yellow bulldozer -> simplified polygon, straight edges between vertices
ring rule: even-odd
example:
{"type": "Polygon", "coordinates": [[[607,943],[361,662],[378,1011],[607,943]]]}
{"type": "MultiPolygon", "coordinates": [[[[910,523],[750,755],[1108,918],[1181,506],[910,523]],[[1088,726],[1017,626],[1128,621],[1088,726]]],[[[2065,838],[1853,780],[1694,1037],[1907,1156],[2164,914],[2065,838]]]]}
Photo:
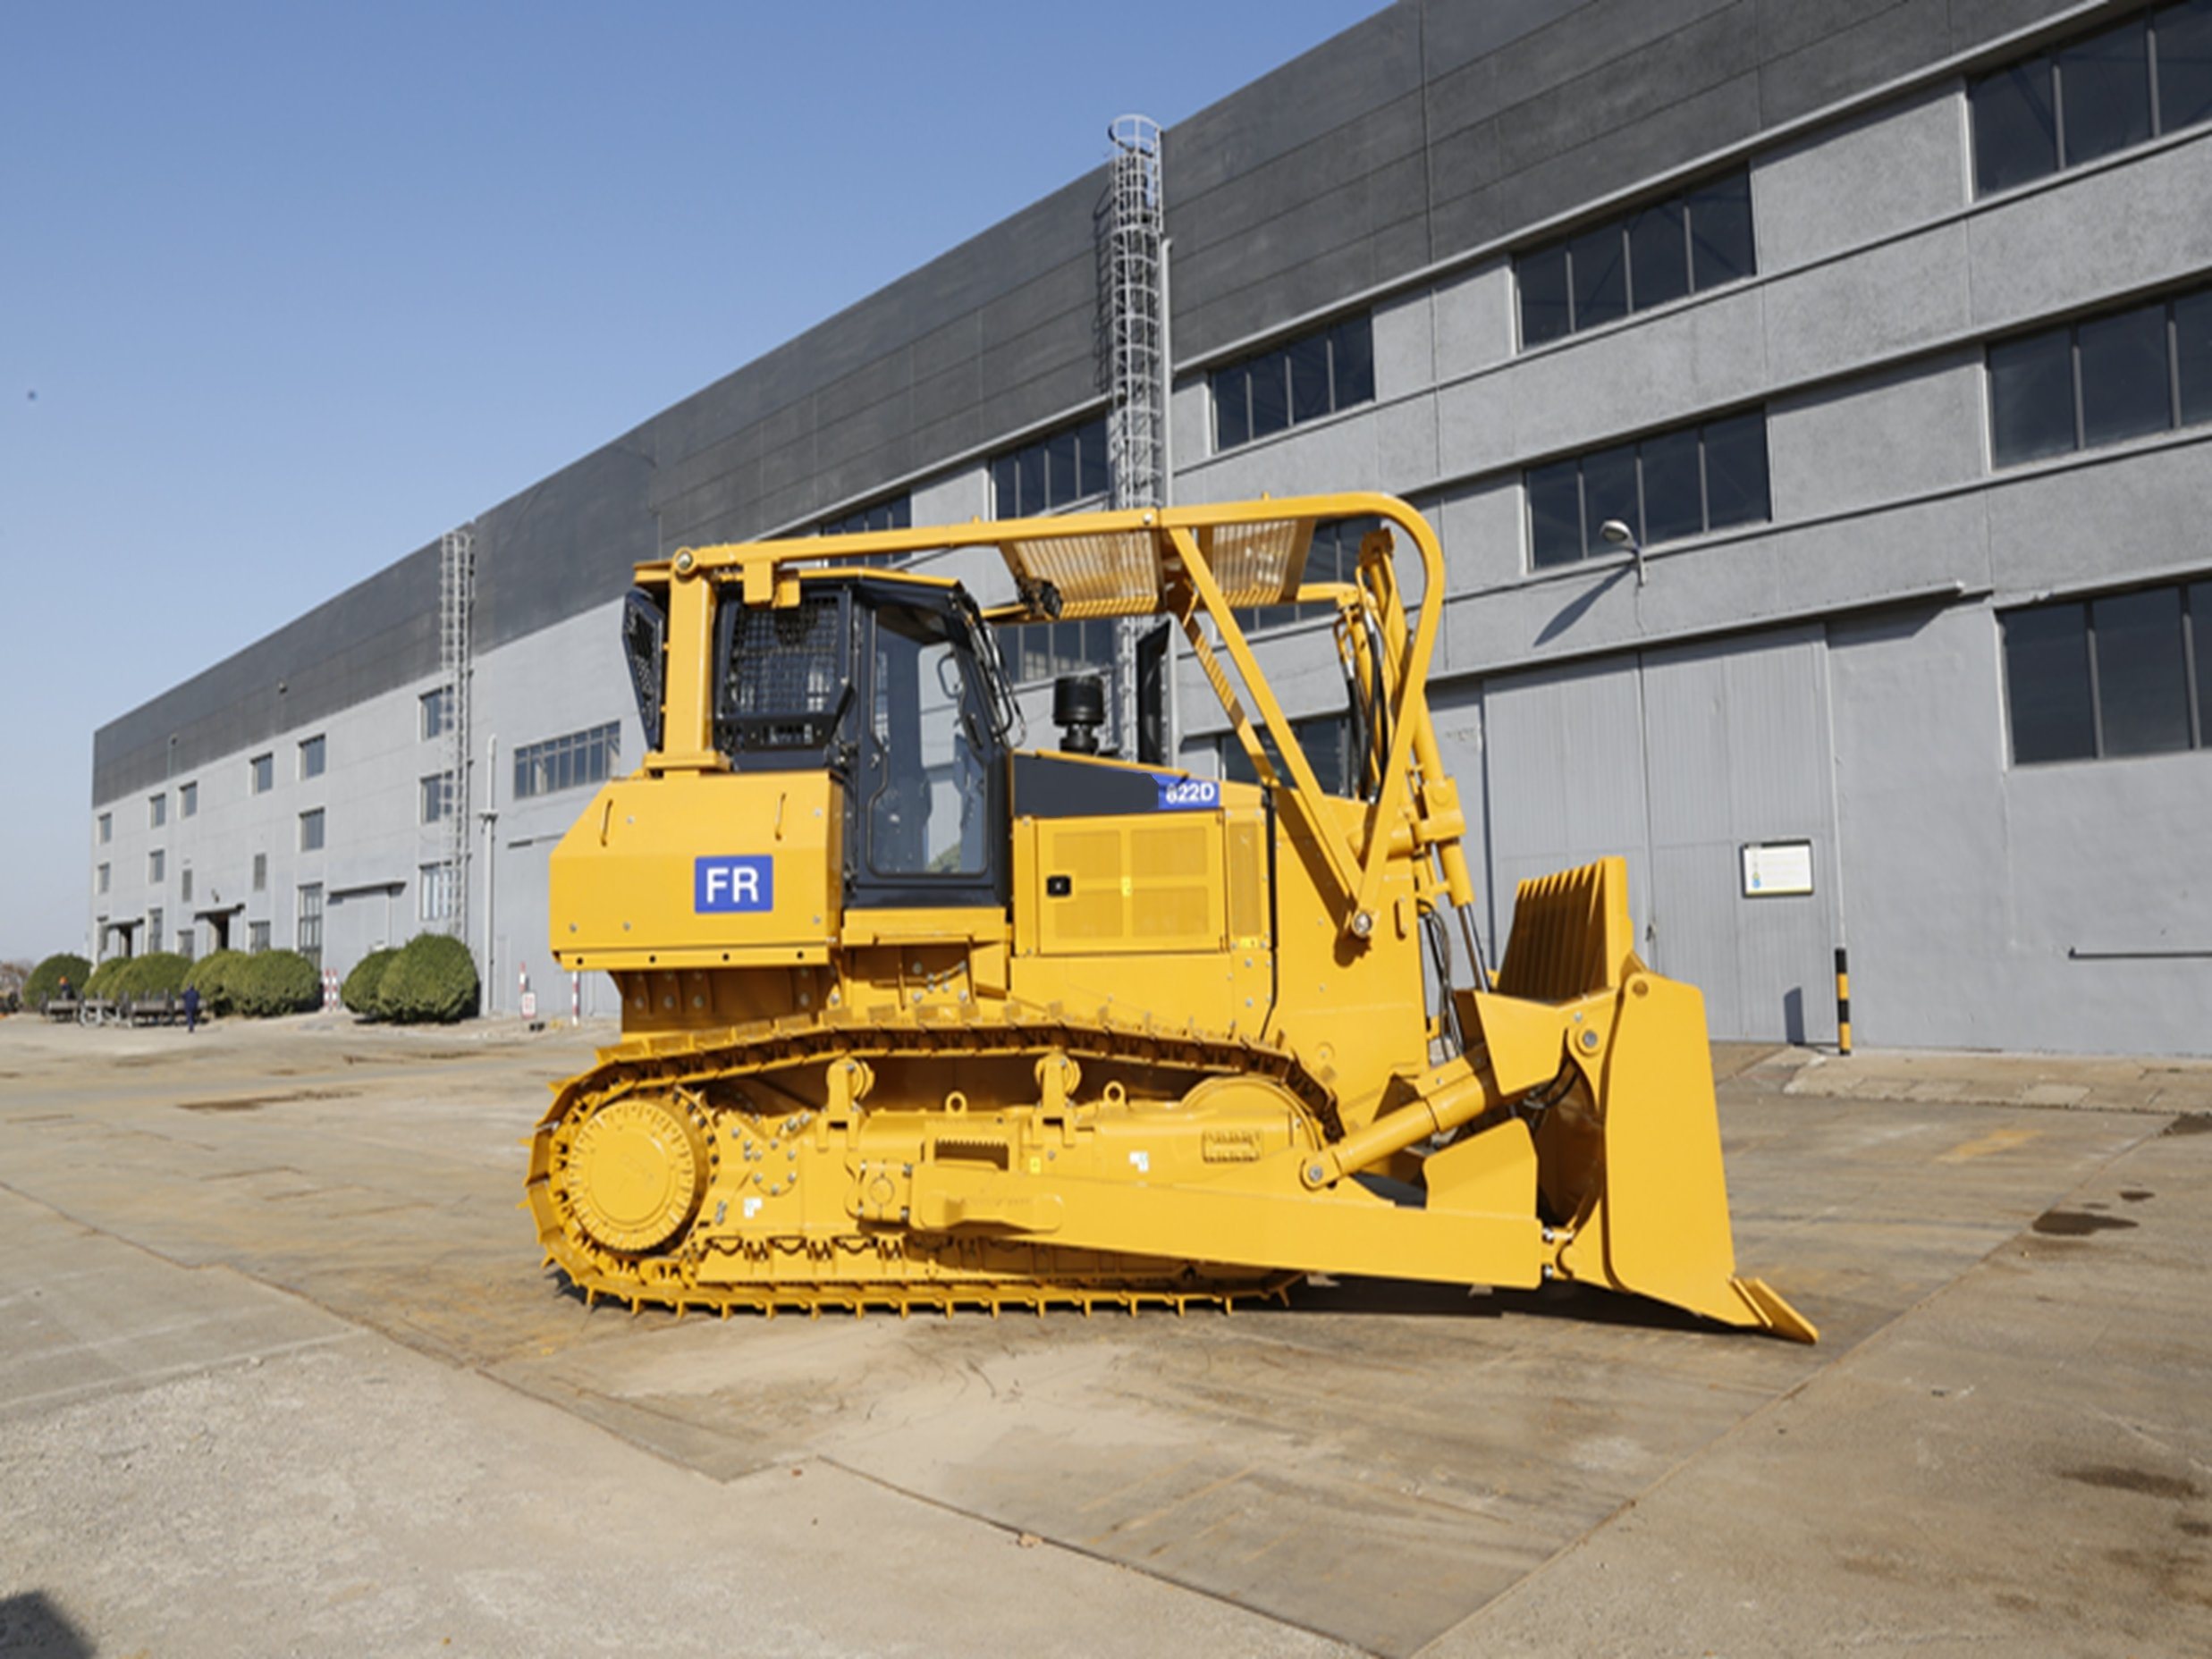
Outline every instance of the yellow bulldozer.
{"type": "Polygon", "coordinates": [[[649,752],[636,772],[604,787],[551,858],[552,947],[567,968],[610,973],[621,994],[622,1039],[557,1092],[532,1141],[526,1196],[547,1259],[586,1295],[688,1311],[1232,1306],[1321,1273],[1522,1288],[1569,1280],[1640,1293],[1724,1323],[1813,1341],[1814,1327],[1759,1279],[1736,1276],[1701,993],[1650,972],[1634,953],[1620,859],[1522,883],[1495,975],[1480,952],[1460,796],[1444,769],[1424,695],[1447,588],[1441,548],[1423,518],[1393,497],[1341,493],[1215,506],[1093,513],[692,549],[638,568],[621,624],[649,752]],[[1032,748],[999,648],[1002,626],[1164,617],[1217,695],[1252,783],[1099,752],[1104,699],[1094,678],[1054,686],[1059,749],[1032,748]],[[1346,686],[1349,762],[1326,789],[1245,636],[1257,607],[1329,607],[1346,686]],[[1305,580],[1316,527],[1370,519],[1350,580],[1305,580]],[[939,552],[1011,576],[1010,599],[982,607],[961,582],[904,565],[939,552]]]}

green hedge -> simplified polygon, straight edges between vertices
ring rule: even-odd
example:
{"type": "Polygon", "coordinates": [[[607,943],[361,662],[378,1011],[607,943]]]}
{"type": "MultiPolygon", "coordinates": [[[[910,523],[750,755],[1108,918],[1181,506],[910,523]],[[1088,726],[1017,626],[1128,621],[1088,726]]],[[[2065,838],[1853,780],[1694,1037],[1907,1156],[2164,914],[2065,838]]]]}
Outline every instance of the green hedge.
{"type": "Polygon", "coordinates": [[[44,959],[37,964],[22,990],[22,1005],[28,1008],[39,1008],[46,999],[59,994],[61,979],[67,977],[73,995],[82,996],[92,973],[92,966],[85,957],[70,953],[57,953],[44,959]]]}
{"type": "Polygon", "coordinates": [[[120,994],[117,988],[121,974],[131,958],[114,956],[98,964],[82,985],[81,994],[88,998],[112,999],[120,994]]]}
{"type": "Polygon", "coordinates": [[[385,967],[379,981],[376,1002],[378,1017],[400,1023],[453,1023],[477,1013],[480,988],[473,959],[465,943],[443,934],[422,934],[410,940],[385,967]]]}
{"type": "Polygon", "coordinates": [[[239,967],[224,974],[224,983],[238,1012],[250,1017],[271,1017],[319,1008],[323,998],[320,970],[305,956],[290,950],[269,950],[249,955],[239,967]]]}
{"type": "Polygon", "coordinates": [[[383,1017],[378,995],[383,977],[389,965],[401,953],[396,948],[380,948],[367,955],[348,973],[340,990],[342,1005],[357,1015],[370,1018],[383,1017]]]}
{"type": "Polygon", "coordinates": [[[109,996],[134,1000],[156,999],[166,994],[181,993],[191,964],[189,958],[176,953],[151,952],[125,960],[116,973],[109,996]]]}
{"type": "Polygon", "coordinates": [[[236,1013],[236,1001],[231,988],[232,978],[250,958],[247,953],[233,949],[221,949],[196,961],[185,976],[185,986],[198,989],[202,1001],[202,1014],[209,1018],[236,1013]]]}

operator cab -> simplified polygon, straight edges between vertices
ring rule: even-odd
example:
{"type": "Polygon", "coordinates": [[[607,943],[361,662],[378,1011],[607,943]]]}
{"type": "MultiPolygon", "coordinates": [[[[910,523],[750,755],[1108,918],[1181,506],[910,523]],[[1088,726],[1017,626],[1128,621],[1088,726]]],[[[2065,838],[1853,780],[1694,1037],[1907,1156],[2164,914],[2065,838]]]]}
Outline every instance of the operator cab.
{"type": "MultiPolygon", "coordinates": [[[[805,578],[796,606],[747,607],[728,588],[715,613],[713,740],[736,772],[826,771],[838,778],[845,804],[843,887],[846,907],[1004,907],[1009,883],[1007,752],[1015,717],[992,631],[964,589],[954,584],[845,574],[805,578]]],[[[624,630],[643,713],[659,696],[638,665],[653,660],[654,600],[635,593],[624,630]]],[[[657,720],[647,718],[647,745],[658,743],[657,720]]]]}

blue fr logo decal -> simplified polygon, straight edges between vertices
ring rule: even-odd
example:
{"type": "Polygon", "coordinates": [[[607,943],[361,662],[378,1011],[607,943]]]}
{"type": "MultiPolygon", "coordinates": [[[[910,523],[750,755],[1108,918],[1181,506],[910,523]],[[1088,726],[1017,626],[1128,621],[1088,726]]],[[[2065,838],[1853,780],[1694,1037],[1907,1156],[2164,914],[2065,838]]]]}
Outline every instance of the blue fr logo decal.
{"type": "Polygon", "coordinates": [[[773,909],[773,866],[772,855],[698,856],[695,862],[695,913],[762,913],[773,909]]]}

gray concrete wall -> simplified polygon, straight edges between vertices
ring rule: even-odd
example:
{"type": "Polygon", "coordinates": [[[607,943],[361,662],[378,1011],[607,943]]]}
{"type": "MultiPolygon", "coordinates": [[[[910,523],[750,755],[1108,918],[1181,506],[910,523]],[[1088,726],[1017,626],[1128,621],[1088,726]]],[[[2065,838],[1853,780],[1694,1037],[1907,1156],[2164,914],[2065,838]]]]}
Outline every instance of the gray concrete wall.
{"type": "Polygon", "coordinates": [[[2204,825],[2212,820],[2212,765],[2204,753],[2017,768],[2007,765],[1997,625],[1988,609],[1971,607],[1832,626],[1837,773],[1855,1019],[1863,1040],[1895,1045],[2116,1052],[2205,1052],[2205,1011],[2212,1006],[2212,961],[2140,956],[2130,960],[2073,960],[2069,952],[2212,951],[2212,884],[2203,878],[2204,825]]]}
{"type": "MultiPolygon", "coordinates": [[[[2056,0],[1828,0],[1819,7],[1766,0],[1530,0],[1489,5],[1404,0],[1178,125],[1166,138],[1169,228],[1175,240],[1176,349],[1186,362],[1498,242],[2018,29],[2082,9],[2056,0]]],[[[687,543],[741,538],[804,525],[1021,433],[1094,406],[1104,388],[1093,342],[1101,169],[1085,175],[479,517],[479,642],[494,648],[618,594],[633,563],[687,543]]],[[[93,802],[104,803],[433,670],[436,647],[435,550],[423,550],[96,733],[93,802]]],[[[1313,461],[1410,480],[1431,438],[1424,422],[1401,413],[1311,454],[1313,461]]],[[[1475,332],[1494,350],[1508,284],[1495,264],[1487,280],[1453,284],[1490,302],[1475,332]]],[[[1467,323],[1456,316],[1436,326],[1439,385],[1465,362],[1467,323]]],[[[1436,468],[1462,475],[1485,466],[1481,442],[1447,446],[1436,468]]],[[[1444,425],[1462,435],[1490,425],[1480,397],[1444,425]]],[[[1998,257],[2034,229],[2030,213],[2016,232],[1991,232],[1998,257]]],[[[1195,435],[1178,397],[1178,461],[1195,435]]],[[[2179,213],[2187,200],[2135,203],[2179,213]]]]}

